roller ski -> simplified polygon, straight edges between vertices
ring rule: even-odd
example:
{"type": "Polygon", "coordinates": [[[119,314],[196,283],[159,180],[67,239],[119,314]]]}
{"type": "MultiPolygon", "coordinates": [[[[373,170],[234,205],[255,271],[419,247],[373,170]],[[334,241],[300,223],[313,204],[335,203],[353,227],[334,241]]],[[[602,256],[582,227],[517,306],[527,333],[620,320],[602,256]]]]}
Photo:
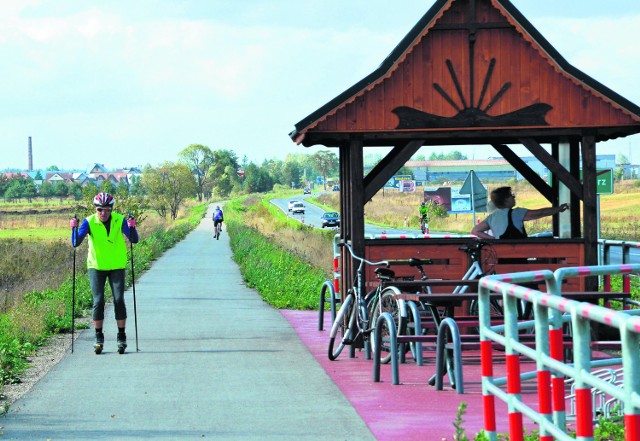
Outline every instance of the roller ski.
{"type": "Polygon", "coordinates": [[[96,332],[96,342],[94,346],[94,350],[96,354],[101,354],[103,350],[104,346],[104,334],[101,332],[96,332]]]}
{"type": "Polygon", "coordinates": [[[124,354],[127,347],[126,334],[123,332],[119,332],[117,338],[117,349],[119,354],[124,354]]]}

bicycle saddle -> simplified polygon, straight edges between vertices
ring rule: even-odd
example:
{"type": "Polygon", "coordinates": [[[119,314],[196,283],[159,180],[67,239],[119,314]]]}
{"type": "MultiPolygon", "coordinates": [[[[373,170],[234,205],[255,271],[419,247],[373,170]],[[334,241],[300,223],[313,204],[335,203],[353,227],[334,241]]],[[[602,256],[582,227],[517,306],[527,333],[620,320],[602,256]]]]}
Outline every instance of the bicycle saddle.
{"type": "Polygon", "coordinates": [[[378,278],[382,280],[390,280],[395,277],[395,272],[392,270],[385,268],[379,267],[374,270],[374,271],[378,278]]]}
{"type": "Polygon", "coordinates": [[[421,266],[427,264],[432,264],[432,263],[431,259],[423,259],[413,258],[409,258],[408,261],[409,266],[415,267],[417,266],[421,266]]]}

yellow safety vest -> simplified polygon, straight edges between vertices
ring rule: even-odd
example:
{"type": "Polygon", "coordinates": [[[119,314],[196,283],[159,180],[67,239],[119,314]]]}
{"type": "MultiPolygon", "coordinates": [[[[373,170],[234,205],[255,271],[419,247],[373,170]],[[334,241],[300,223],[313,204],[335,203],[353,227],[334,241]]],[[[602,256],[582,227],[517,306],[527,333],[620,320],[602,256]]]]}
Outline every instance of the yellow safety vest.
{"type": "Polygon", "coordinates": [[[89,240],[87,263],[88,268],[106,271],[125,268],[127,264],[127,250],[124,236],[122,233],[122,223],[124,219],[123,215],[116,213],[111,214],[109,235],[107,235],[107,230],[96,214],[91,215],[87,219],[90,231],[88,236],[89,240]]]}

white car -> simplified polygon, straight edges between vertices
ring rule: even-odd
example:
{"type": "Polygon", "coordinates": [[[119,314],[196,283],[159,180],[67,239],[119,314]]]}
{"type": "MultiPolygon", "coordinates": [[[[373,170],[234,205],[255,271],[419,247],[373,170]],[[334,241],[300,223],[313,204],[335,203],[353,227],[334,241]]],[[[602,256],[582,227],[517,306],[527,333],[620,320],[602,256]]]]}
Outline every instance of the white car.
{"type": "Polygon", "coordinates": [[[291,210],[293,214],[299,213],[304,214],[305,212],[305,207],[303,203],[301,202],[295,202],[291,210]]]}
{"type": "Polygon", "coordinates": [[[294,204],[301,202],[297,200],[290,200],[288,204],[288,211],[291,212],[293,208],[294,204]]]}

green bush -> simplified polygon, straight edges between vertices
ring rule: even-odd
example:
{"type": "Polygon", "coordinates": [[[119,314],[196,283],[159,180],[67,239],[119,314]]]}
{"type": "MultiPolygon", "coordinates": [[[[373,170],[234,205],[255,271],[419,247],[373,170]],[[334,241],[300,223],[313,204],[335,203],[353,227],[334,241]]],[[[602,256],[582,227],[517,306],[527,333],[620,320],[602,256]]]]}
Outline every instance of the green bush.
{"type": "Polygon", "coordinates": [[[245,226],[239,220],[226,221],[235,261],[237,262],[248,286],[257,290],[267,302],[277,308],[307,310],[317,308],[319,290],[326,279],[322,270],[317,269],[269,241],[256,230],[245,226]]]}

